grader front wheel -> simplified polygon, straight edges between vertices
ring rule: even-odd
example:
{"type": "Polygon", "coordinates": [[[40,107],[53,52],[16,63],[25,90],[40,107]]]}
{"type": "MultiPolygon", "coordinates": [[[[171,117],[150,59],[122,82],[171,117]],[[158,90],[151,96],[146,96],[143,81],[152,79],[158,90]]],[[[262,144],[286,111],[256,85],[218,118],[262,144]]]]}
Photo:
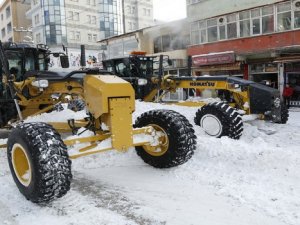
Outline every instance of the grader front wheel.
{"type": "Polygon", "coordinates": [[[174,111],[168,110],[154,110],[142,114],[141,116],[137,118],[136,123],[137,127],[151,126],[155,129],[151,136],[155,136],[158,143],[153,143],[149,145],[142,146],[136,147],[137,154],[148,164],[154,167],[161,168],[167,168],[176,166],[184,163],[190,159],[196,147],[196,137],[193,130],[192,126],[186,118],[180,114],[174,111]]]}
{"type": "Polygon", "coordinates": [[[242,119],[237,110],[226,104],[222,102],[215,102],[202,106],[196,113],[194,120],[195,124],[201,126],[208,135],[219,138],[223,136],[227,136],[233,139],[239,139],[242,134],[243,128],[243,124],[242,119]]]}
{"type": "Polygon", "coordinates": [[[49,125],[44,123],[24,123],[13,129],[8,139],[7,147],[8,161],[13,178],[20,192],[29,200],[36,203],[47,202],[65,195],[70,188],[71,176],[71,161],[69,160],[66,147],[61,139],[59,134],[49,125]]]}

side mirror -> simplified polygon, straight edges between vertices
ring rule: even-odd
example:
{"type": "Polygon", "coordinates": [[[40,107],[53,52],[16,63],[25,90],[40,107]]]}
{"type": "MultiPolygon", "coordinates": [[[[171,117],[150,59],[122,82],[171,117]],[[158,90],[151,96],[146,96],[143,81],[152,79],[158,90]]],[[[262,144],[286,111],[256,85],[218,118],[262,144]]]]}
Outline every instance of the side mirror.
{"type": "Polygon", "coordinates": [[[61,57],[60,55],[60,60],[62,68],[69,68],[69,60],[68,56],[64,55],[62,55],[61,57]]]}
{"type": "Polygon", "coordinates": [[[169,66],[172,66],[173,65],[173,61],[170,59],[167,60],[169,66]]]}

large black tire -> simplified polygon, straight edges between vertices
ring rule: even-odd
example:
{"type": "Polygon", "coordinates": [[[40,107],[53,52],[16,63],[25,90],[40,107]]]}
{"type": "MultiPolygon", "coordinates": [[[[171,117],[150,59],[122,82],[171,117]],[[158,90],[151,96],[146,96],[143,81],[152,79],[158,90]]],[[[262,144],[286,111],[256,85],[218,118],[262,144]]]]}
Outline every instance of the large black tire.
{"type": "Polygon", "coordinates": [[[289,116],[289,112],[287,106],[285,104],[281,104],[281,121],[277,123],[284,124],[286,124],[288,120],[289,116]]]}
{"type": "Polygon", "coordinates": [[[222,102],[214,102],[203,106],[196,113],[194,120],[195,124],[201,126],[208,135],[213,136],[219,138],[223,136],[227,136],[233,139],[238,139],[242,136],[243,126],[242,118],[237,111],[237,110],[222,102]]]}
{"type": "Polygon", "coordinates": [[[60,136],[52,126],[44,123],[25,123],[19,125],[13,129],[8,139],[7,147],[8,161],[13,178],[20,192],[29,200],[36,203],[48,202],[56,198],[61,197],[67,193],[70,188],[71,178],[72,180],[71,167],[71,161],[68,156],[67,149],[60,136]]]}
{"type": "Polygon", "coordinates": [[[135,125],[137,127],[143,127],[149,125],[153,126],[157,131],[161,131],[164,135],[165,141],[165,145],[162,147],[163,151],[161,152],[151,151],[153,152],[147,151],[147,146],[142,146],[136,147],[136,151],[139,156],[148,164],[154,167],[159,168],[168,168],[176,166],[184,163],[189,160],[192,156],[196,147],[196,137],[193,130],[192,126],[186,118],[180,114],[174,111],[170,110],[153,110],[142,114],[141,116],[137,118],[135,125]]]}

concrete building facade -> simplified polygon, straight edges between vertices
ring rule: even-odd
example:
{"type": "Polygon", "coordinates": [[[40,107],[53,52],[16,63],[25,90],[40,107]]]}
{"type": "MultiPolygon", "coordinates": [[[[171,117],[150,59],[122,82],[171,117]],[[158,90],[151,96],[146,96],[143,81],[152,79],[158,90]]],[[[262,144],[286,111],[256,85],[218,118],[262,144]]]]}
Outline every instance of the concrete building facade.
{"type": "Polygon", "coordinates": [[[245,0],[227,0],[221,1],[211,0],[207,1],[201,0],[187,0],[187,14],[190,25],[191,44],[187,50],[188,55],[193,56],[194,70],[196,75],[208,74],[213,75],[223,74],[239,76],[258,82],[265,82],[282,91],[287,84],[295,88],[292,104],[296,105],[300,105],[300,88],[300,0],[253,0],[249,1],[245,0]]]}
{"type": "Polygon", "coordinates": [[[172,69],[177,69],[186,67],[187,51],[187,47],[189,44],[189,25],[188,21],[184,19],[163,24],[156,26],[149,27],[141,29],[113,37],[101,40],[100,45],[104,46],[107,51],[103,51],[104,59],[118,58],[125,57],[129,55],[132,51],[144,51],[148,55],[158,55],[162,54],[167,55],[173,60],[173,64],[172,69]]]}
{"type": "Polygon", "coordinates": [[[124,0],[124,16],[125,24],[124,22],[125,28],[125,33],[140,29],[147,27],[153,26],[154,25],[153,14],[153,0],[124,0]]]}
{"type": "Polygon", "coordinates": [[[25,19],[24,17],[25,13],[30,7],[30,5],[23,1],[13,0],[4,0],[0,6],[0,37],[1,41],[27,42],[32,42],[31,24],[31,20],[25,19]]]}

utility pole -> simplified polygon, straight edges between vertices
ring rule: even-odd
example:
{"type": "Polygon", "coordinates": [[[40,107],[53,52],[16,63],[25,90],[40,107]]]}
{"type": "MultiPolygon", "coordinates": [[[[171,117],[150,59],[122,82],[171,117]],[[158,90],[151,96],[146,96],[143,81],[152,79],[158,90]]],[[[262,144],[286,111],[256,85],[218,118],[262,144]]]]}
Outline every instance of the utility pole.
{"type": "Polygon", "coordinates": [[[121,3],[122,7],[122,18],[123,22],[122,20],[123,30],[123,35],[125,32],[125,26],[126,28],[125,23],[125,0],[121,0],[122,4],[121,3]]]}

